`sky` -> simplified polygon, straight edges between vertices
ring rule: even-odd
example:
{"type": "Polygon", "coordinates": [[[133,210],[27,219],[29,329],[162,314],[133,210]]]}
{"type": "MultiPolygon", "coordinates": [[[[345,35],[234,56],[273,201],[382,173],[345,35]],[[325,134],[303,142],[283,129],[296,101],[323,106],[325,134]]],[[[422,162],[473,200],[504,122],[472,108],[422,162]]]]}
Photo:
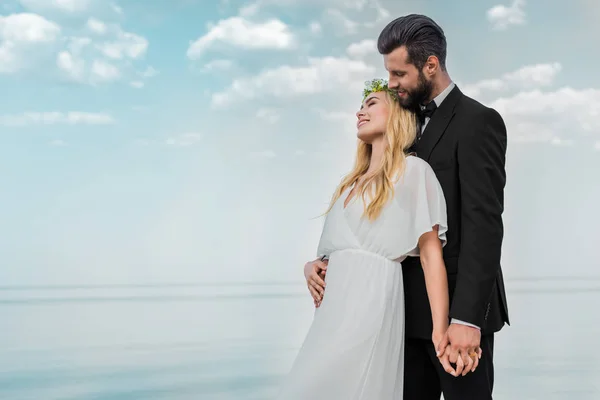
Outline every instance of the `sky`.
{"type": "Polygon", "coordinates": [[[506,278],[557,276],[597,276],[600,263],[597,253],[600,194],[600,79],[596,71],[600,60],[591,38],[600,37],[600,3],[591,0],[555,1],[517,1],[295,0],[151,0],[0,0],[0,285],[24,285],[265,281],[302,281],[302,264],[314,258],[326,206],[337,183],[352,165],[356,141],[355,116],[365,79],[388,76],[374,44],[381,29],[392,19],[411,12],[429,15],[441,25],[448,39],[448,73],[465,93],[500,112],[506,122],[509,137],[503,263],[506,278]]]}

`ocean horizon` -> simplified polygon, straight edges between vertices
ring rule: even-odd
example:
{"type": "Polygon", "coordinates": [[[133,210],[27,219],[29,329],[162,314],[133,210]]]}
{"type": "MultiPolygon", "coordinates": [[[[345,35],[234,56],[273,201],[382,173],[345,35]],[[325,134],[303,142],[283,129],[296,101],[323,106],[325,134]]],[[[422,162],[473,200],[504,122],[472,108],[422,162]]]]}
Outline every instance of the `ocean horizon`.
{"type": "MultiPolygon", "coordinates": [[[[0,286],[0,318],[3,322],[0,332],[0,399],[66,400],[199,399],[269,399],[275,395],[279,384],[289,369],[312,320],[313,310],[312,302],[302,281],[292,282],[253,282],[90,284],[0,286]]],[[[506,279],[512,326],[507,326],[496,336],[495,355],[495,399],[562,399],[572,396],[583,400],[600,398],[600,357],[593,349],[594,339],[600,335],[600,322],[596,308],[600,300],[600,276],[563,276],[545,277],[526,276],[506,279]]]]}

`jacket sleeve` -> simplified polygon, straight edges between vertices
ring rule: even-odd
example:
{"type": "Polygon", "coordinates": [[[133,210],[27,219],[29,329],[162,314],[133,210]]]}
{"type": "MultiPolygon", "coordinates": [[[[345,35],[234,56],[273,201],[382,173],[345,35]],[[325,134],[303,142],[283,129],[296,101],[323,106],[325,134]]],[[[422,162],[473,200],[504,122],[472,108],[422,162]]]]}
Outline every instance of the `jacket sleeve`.
{"type": "Polygon", "coordinates": [[[450,317],[482,327],[484,324],[486,312],[500,266],[503,231],[502,215],[504,207],[504,189],[506,180],[505,163],[507,143],[506,127],[501,117],[495,110],[487,108],[473,119],[474,128],[465,131],[458,144],[458,161],[461,204],[461,242],[458,261],[457,282],[450,310],[450,317]]]}

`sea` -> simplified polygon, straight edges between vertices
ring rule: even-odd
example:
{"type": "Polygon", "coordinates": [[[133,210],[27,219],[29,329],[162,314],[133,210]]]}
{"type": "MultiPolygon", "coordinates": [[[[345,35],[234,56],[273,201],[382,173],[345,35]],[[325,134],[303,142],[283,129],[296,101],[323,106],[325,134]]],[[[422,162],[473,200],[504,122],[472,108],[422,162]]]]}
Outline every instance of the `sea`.
{"type": "MultiPolygon", "coordinates": [[[[312,320],[314,309],[303,282],[222,282],[218,283],[134,284],[42,286],[0,286],[0,400],[199,400],[230,400],[271,399],[290,367],[312,320]]],[[[496,335],[494,399],[511,400],[600,399],[600,276],[577,276],[533,277],[507,279],[511,324],[496,335]]]]}

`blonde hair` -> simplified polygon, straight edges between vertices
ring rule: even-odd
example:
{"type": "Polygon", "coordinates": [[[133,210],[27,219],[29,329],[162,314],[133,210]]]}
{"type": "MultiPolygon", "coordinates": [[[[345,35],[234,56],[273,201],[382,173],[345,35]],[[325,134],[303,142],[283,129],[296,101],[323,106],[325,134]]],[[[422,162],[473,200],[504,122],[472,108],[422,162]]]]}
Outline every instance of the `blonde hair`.
{"type": "MultiPolygon", "coordinates": [[[[352,194],[354,198],[360,194],[363,200],[364,208],[363,215],[367,216],[369,220],[373,221],[379,216],[384,206],[394,193],[394,178],[401,176],[405,166],[407,151],[415,139],[417,126],[415,114],[401,107],[397,101],[393,99],[389,92],[384,91],[389,111],[384,135],[387,142],[381,164],[376,167],[373,174],[364,181],[360,188],[360,193],[352,194]],[[367,191],[373,189],[371,199],[367,206],[366,195],[367,191]]],[[[328,209],[325,214],[329,213],[336,202],[347,189],[353,187],[366,172],[369,168],[372,149],[371,145],[359,140],[353,169],[343,178],[334,193],[328,209]]]]}

